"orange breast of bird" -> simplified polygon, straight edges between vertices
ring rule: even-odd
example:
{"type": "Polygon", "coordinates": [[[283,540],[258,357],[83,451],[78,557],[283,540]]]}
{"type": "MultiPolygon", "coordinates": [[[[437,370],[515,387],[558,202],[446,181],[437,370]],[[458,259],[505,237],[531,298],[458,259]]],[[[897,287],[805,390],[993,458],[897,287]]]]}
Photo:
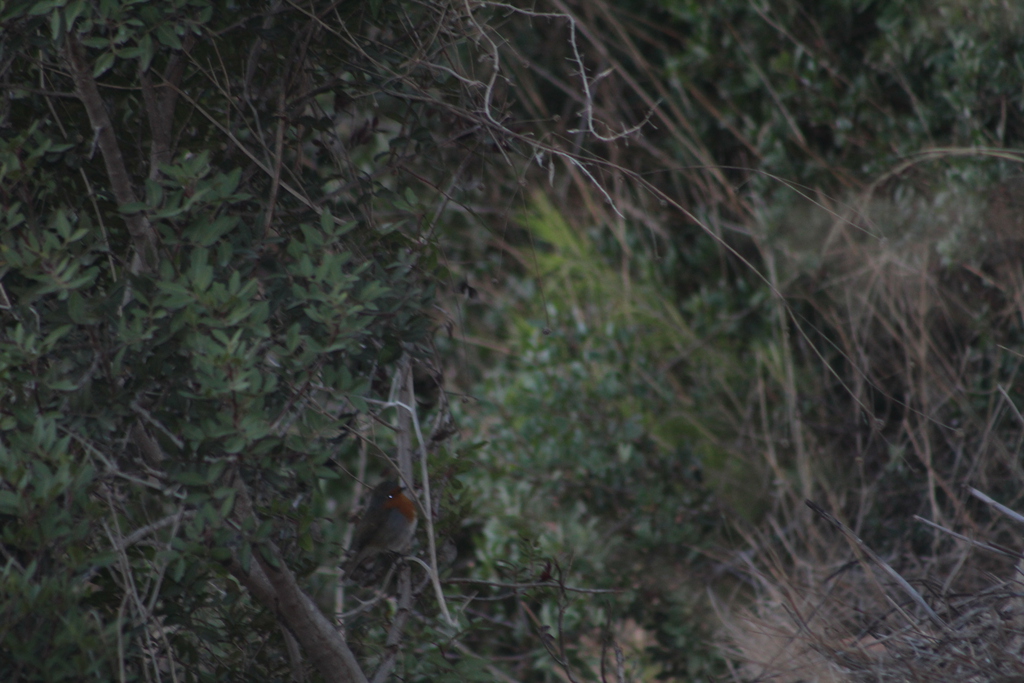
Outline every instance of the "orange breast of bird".
{"type": "Polygon", "coordinates": [[[411,523],[416,517],[415,505],[404,493],[400,487],[396,487],[389,495],[387,500],[384,504],[384,509],[394,509],[401,513],[411,523]]]}

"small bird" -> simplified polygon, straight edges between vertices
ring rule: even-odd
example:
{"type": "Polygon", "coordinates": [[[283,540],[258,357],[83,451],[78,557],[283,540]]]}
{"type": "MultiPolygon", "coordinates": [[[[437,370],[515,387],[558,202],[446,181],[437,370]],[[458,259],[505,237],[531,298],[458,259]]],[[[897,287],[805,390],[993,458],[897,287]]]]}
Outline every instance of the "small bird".
{"type": "Polygon", "coordinates": [[[405,495],[403,487],[397,480],[388,479],[378,485],[372,492],[365,511],[356,526],[349,551],[350,558],[344,565],[345,575],[350,577],[366,560],[385,552],[399,552],[405,550],[412,538],[417,524],[417,514],[415,504],[405,495]]]}

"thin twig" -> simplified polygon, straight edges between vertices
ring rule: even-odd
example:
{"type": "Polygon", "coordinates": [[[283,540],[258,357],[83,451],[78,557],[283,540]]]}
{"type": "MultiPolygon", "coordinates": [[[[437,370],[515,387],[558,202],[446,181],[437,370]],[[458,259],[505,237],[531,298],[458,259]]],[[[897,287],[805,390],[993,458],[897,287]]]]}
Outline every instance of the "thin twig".
{"type": "Polygon", "coordinates": [[[151,413],[140,405],[137,400],[134,400],[131,405],[132,410],[142,416],[145,420],[165,434],[178,449],[184,449],[184,442],[159,421],[153,417],[151,413]]]}
{"type": "Polygon", "coordinates": [[[385,408],[394,407],[404,409],[411,416],[420,449],[421,473],[424,488],[423,501],[417,496],[411,496],[416,502],[420,512],[425,519],[425,524],[428,536],[428,551],[431,562],[431,578],[441,611],[447,623],[452,626],[457,626],[448,609],[445,597],[440,583],[436,553],[436,542],[433,527],[433,518],[430,494],[428,470],[426,451],[426,444],[421,431],[416,411],[410,406],[400,401],[394,400],[384,402],[371,399],[364,399],[368,402],[378,404],[385,408]]]}
{"type": "Polygon", "coordinates": [[[979,541],[953,531],[949,529],[917,515],[913,515],[913,519],[960,540],[964,541],[975,547],[1016,559],[1023,559],[1021,553],[997,545],[979,541]]]}
{"type": "Polygon", "coordinates": [[[861,551],[876,564],[905,591],[910,598],[916,603],[935,624],[944,630],[948,629],[946,622],[926,603],[921,595],[899,574],[847,527],[841,522],[818,505],[812,501],[806,499],[805,504],[812,510],[840,531],[852,545],[861,551]]]}
{"type": "Polygon", "coordinates": [[[1024,524],[1024,516],[1009,508],[999,503],[975,488],[972,487],[967,490],[974,496],[985,503],[995,508],[1018,523],[1024,524]]]}
{"type": "Polygon", "coordinates": [[[443,580],[444,584],[467,584],[488,586],[513,589],[548,588],[558,588],[566,591],[587,594],[614,594],[621,593],[623,589],[587,589],[568,586],[555,581],[516,583],[507,583],[473,579],[465,578],[451,578],[443,580]]]}

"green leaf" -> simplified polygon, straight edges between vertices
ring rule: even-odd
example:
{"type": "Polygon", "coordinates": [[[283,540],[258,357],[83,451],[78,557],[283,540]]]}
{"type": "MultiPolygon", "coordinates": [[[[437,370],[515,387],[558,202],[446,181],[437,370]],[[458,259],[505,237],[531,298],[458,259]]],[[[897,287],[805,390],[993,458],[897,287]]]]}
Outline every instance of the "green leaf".
{"type": "Polygon", "coordinates": [[[246,445],[247,441],[245,438],[238,436],[234,436],[227,439],[224,443],[223,447],[225,452],[231,454],[239,453],[246,445]]]}
{"type": "Polygon", "coordinates": [[[220,191],[223,196],[228,196],[235,192],[241,179],[242,169],[237,167],[229,173],[217,176],[221,183],[220,191]]]}
{"type": "Polygon", "coordinates": [[[172,476],[173,479],[187,486],[204,486],[207,482],[207,477],[205,473],[203,473],[192,471],[183,471],[172,476]]]}
{"type": "Polygon", "coordinates": [[[93,77],[98,77],[104,73],[112,67],[115,61],[115,56],[113,52],[107,52],[99,56],[93,70],[93,77]]]}
{"type": "Polygon", "coordinates": [[[238,217],[228,215],[219,217],[212,221],[201,225],[201,229],[197,229],[192,233],[189,236],[196,240],[199,245],[205,247],[210,246],[219,240],[237,225],[239,221],[238,217]]]}
{"type": "Polygon", "coordinates": [[[60,44],[63,40],[66,29],[63,13],[57,10],[52,13],[50,18],[51,40],[55,43],[60,44]]]}
{"type": "Polygon", "coordinates": [[[139,56],[140,66],[140,70],[144,73],[148,70],[154,55],[154,47],[151,35],[146,33],[139,41],[140,57],[139,56]]]}
{"type": "Polygon", "coordinates": [[[15,493],[11,491],[3,489],[0,489],[0,514],[16,515],[18,513],[20,502],[20,497],[15,493]]]}
{"type": "Polygon", "coordinates": [[[59,208],[57,212],[54,221],[54,226],[61,237],[66,241],[70,235],[71,231],[71,225],[63,208],[59,208]]]}
{"type": "Polygon", "coordinates": [[[43,342],[42,347],[47,350],[49,350],[74,329],[74,325],[62,325],[49,333],[43,342]]]}
{"type": "Polygon", "coordinates": [[[207,484],[214,484],[221,476],[227,465],[227,459],[221,459],[214,462],[208,471],[207,476],[207,484]]]}
{"type": "Polygon", "coordinates": [[[170,573],[171,578],[173,579],[175,583],[180,583],[184,575],[187,568],[187,565],[184,557],[179,557],[174,563],[170,573]]]}
{"type": "Polygon", "coordinates": [[[204,292],[208,289],[212,282],[214,277],[214,271],[213,266],[204,263],[200,265],[194,265],[191,270],[191,276],[192,282],[197,292],[204,292]]]}
{"type": "Polygon", "coordinates": [[[173,24],[167,23],[162,23],[156,29],[157,39],[165,46],[178,50],[182,48],[181,42],[176,32],[176,28],[173,24]]]}
{"type": "Polygon", "coordinates": [[[263,544],[258,544],[256,549],[262,559],[273,568],[278,569],[280,568],[280,563],[277,557],[273,553],[270,548],[263,544]]]}
{"type": "Polygon", "coordinates": [[[161,303],[169,309],[176,309],[181,308],[193,302],[194,298],[193,292],[176,282],[157,281],[156,285],[165,295],[165,299],[161,303]]]}
{"type": "Polygon", "coordinates": [[[222,517],[228,518],[232,511],[236,500],[237,492],[233,487],[228,495],[221,504],[219,511],[222,517]]]}
{"type": "Polygon", "coordinates": [[[57,0],[43,0],[38,2],[30,8],[28,14],[31,16],[41,15],[48,12],[59,4],[57,0]]]}
{"type": "Polygon", "coordinates": [[[69,31],[73,30],[78,17],[81,15],[85,8],[85,0],[74,0],[65,6],[63,11],[64,21],[64,30],[69,31]]]}
{"type": "Polygon", "coordinates": [[[146,202],[130,202],[118,207],[120,212],[124,214],[129,215],[145,211],[150,207],[146,202]]]}
{"type": "Polygon", "coordinates": [[[362,413],[370,412],[367,404],[363,397],[356,394],[350,394],[348,397],[354,409],[362,413]]]}

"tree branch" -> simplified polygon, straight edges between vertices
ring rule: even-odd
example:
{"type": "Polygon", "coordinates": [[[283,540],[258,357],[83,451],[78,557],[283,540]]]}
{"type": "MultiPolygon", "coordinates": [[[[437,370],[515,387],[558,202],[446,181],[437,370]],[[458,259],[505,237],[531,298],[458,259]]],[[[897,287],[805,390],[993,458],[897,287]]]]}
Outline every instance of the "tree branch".
{"type": "MultiPolygon", "coordinates": [[[[100,150],[115,199],[120,207],[135,203],[137,199],[104,102],[100,94],[84,49],[74,34],[69,32],[66,45],[66,56],[71,68],[78,96],[85,107],[100,150]]],[[[124,216],[135,250],[135,256],[131,267],[133,272],[138,273],[152,269],[157,264],[157,236],[144,213],[133,213],[124,216]]]]}
{"type": "Polygon", "coordinates": [[[169,60],[163,76],[164,83],[174,85],[158,93],[148,72],[140,73],[140,81],[149,125],[152,136],[149,177],[154,180],[160,175],[159,166],[171,162],[173,150],[173,129],[174,113],[178,92],[177,88],[180,84],[184,74],[186,56],[195,40],[193,35],[189,34],[184,38],[182,50],[173,54],[169,60]]]}
{"type": "Polygon", "coordinates": [[[383,683],[390,675],[394,668],[400,651],[404,633],[407,623],[412,611],[412,604],[411,567],[406,563],[399,569],[398,586],[398,608],[388,632],[385,647],[385,655],[378,669],[372,678],[371,683],[383,683]]]}
{"type": "MultiPolygon", "coordinates": [[[[247,573],[235,556],[228,569],[263,605],[274,612],[299,643],[325,681],[344,683],[366,683],[367,680],[353,654],[339,633],[308,596],[301,589],[276,545],[268,540],[252,553],[254,557],[247,573]]],[[[256,520],[248,490],[237,472],[234,478],[234,485],[238,493],[236,500],[236,512],[240,519],[250,518],[256,520]]]]}

